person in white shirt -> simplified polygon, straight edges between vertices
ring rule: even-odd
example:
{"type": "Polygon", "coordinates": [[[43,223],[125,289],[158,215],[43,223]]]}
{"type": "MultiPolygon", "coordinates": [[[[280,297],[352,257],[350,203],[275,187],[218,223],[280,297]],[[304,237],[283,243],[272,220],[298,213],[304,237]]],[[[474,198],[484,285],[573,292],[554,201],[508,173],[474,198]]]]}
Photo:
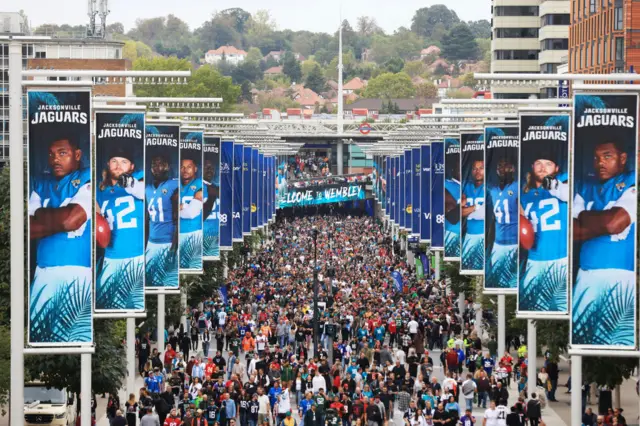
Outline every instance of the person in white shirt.
{"type": "Polygon", "coordinates": [[[473,402],[475,393],[477,390],[477,384],[473,381],[473,377],[471,374],[467,374],[467,379],[462,383],[461,387],[461,391],[462,395],[465,400],[466,404],[466,410],[473,410],[473,402]]]}
{"type": "Polygon", "coordinates": [[[413,319],[407,324],[409,331],[413,338],[413,335],[417,334],[419,327],[419,323],[414,319],[413,319]]]}
{"type": "Polygon", "coordinates": [[[218,323],[220,327],[224,328],[224,327],[226,323],[227,314],[226,313],[224,310],[222,310],[217,314],[218,318],[218,323]]]}
{"type": "Polygon", "coordinates": [[[266,348],[267,342],[267,337],[260,331],[257,337],[256,338],[256,346],[259,356],[261,357],[266,348]]]}
{"type": "MultiPolygon", "coordinates": [[[[484,415],[483,422],[483,426],[499,426],[498,419],[499,414],[497,408],[496,410],[496,405],[495,401],[490,401],[490,408],[486,409],[484,415]]],[[[505,418],[506,421],[506,415],[505,418]]]]}
{"type": "Polygon", "coordinates": [[[264,390],[261,386],[258,390],[258,399],[259,406],[258,417],[258,423],[263,424],[265,420],[268,422],[270,421],[270,401],[268,396],[264,394],[264,390]]]}
{"type": "Polygon", "coordinates": [[[400,363],[403,367],[405,364],[406,359],[406,355],[402,348],[399,347],[395,354],[395,360],[400,362],[400,363]]]}
{"type": "Polygon", "coordinates": [[[497,420],[497,426],[505,426],[507,425],[506,420],[508,412],[508,410],[506,406],[506,401],[502,400],[496,408],[496,409],[498,413],[497,420]]]}
{"type": "Polygon", "coordinates": [[[320,390],[325,388],[326,386],[326,382],[323,376],[322,377],[318,371],[316,371],[316,374],[312,380],[313,393],[317,395],[320,391],[320,390]]]}

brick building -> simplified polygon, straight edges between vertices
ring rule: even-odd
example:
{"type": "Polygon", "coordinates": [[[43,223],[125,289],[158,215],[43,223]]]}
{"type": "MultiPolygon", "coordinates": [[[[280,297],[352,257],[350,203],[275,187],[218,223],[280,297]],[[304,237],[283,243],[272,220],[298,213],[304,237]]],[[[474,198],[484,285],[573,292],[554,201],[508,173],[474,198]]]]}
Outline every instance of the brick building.
{"type": "Polygon", "coordinates": [[[571,9],[571,21],[569,37],[569,73],[609,73],[637,71],[640,64],[640,32],[640,3],[636,0],[572,0],[571,9]]]}

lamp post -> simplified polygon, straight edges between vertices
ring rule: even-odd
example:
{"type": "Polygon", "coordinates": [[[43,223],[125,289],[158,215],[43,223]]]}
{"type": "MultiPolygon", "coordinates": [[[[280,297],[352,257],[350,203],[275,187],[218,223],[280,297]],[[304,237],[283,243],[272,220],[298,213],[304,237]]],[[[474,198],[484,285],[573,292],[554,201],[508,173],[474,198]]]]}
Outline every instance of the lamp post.
{"type": "Polygon", "coordinates": [[[313,326],[314,330],[313,335],[313,356],[317,358],[319,351],[319,322],[318,299],[318,295],[319,289],[317,277],[317,243],[318,231],[315,227],[312,231],[313,240],[314,248],[314,271],[313,278],[314,276],[313,291],[313,326]]]}

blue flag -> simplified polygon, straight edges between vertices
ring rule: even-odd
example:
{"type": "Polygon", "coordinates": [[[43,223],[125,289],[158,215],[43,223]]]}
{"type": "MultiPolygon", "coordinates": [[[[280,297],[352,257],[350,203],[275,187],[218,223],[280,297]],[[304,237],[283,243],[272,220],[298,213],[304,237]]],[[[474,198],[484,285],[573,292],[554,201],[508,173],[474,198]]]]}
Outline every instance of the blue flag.
{"type": "Polygon", "coordinates": [[[401,273],[397,271],[392,271],[391,275],[394,280],[395,287],[398,292],[402,292],[403,290],[403,278],[401,273]]]}
{"type": "Polygon", "coordinates": [[[223,285],[223,286],[219,288],[219,294],[225,306],[226,305],[228,304],[228,289],[227,285],[223,285]]]}

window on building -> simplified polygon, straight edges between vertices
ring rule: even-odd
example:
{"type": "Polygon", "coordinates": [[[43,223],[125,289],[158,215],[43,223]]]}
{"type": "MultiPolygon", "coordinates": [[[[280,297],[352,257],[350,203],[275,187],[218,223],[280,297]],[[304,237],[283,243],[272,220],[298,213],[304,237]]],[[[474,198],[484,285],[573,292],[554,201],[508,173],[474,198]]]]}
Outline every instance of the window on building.
{"type": "Polygon", "coordinates": [[[542,17],[542,26],[553,25],[570,25],[570,14],[547,14],[542,17]]]}
{"type": "Polygon", "coordinates": [[[496,38],[538,38],[538,28],[498,28],[496,31],[496,38]]]}
{"type": "Polygon", "coordinates": [[[592,13],[592,14],[596,12],[596,0],[589,0],[590,5],[589,6],[590,13],[592,13]]]}
{"type": "Polygon", "coordinates": [[[614,30],[622,30],[623,28],[623,7],[620,5],[619,7],[617,4],[614,10],[614,30]]]}
{"type": "Polygon", "coordinates": [[[597,63],[600,64],[602,63],[601,54],[601,49],[600,47],[601,43],[601,39],[598,39],[598,41],[596,45],[596,53],[597,63]]]}
{"type": "Polygon", "coordinates": [[[585,47],[585,67],[589,67],[591,64],[589,60],[590,56],[589,55],[589,44],[587,43],[585,47]]]}
{"type": "Polygon", "coordinates": [[[538,16],[538,6],[495,6],[495,16],[538,16]]]}
{"type": "Polygon", "coordinates": [[[606,34],[604,38],[603,49],[603,61],[605,62],[608,60],[607,55],[608,36],[606,34]]]}
{"type": "Polygon", "coordinates": [[[541,46],[542,50],[567,50],[568,48],[568,39],[547,39],[541,42],[541,46]]]}
{"type": "Polygon", "coordinates": [[[595,41],[592,41],[591,44],[591,52],[590,50],[591,55],[590,58],[591,66],[595,66],[596,64],[594,60],[595,54],[594,56],[595,45],[595,41]]]}
{"type": "Polygon", "coordinates": [[[624,39],[621,37],[616,37],[615,40],[615,60],[618,61],[623,61],[624,57],[624,39]]]}
{"type": "Polygon", "coordinates": [[[538,60],[538,50],[495,50],[495,60],[538,60]]]}

